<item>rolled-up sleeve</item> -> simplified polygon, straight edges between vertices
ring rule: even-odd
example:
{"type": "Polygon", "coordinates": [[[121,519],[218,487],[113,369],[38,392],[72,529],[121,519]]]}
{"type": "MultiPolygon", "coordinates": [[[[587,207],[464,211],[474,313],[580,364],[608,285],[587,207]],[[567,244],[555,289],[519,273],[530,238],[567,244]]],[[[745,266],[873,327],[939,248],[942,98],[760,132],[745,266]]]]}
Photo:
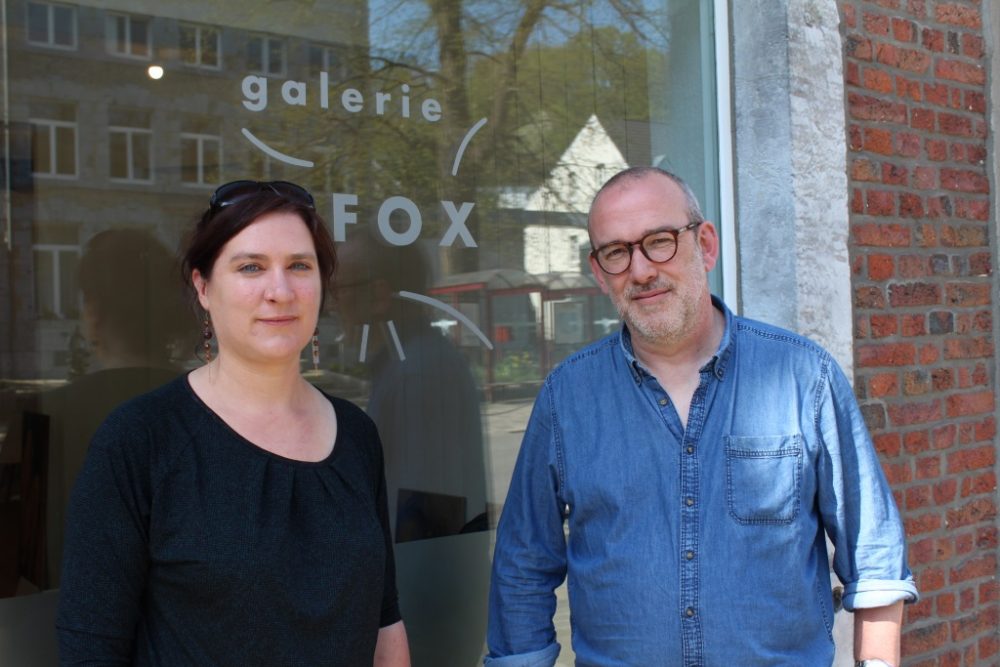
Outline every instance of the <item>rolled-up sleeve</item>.
{"type": "Polygon", "coordinates": [[[560,473],[557,454],[559,433],[557,417],[553,411],[550,392],[546,384],[538,396],[523,440],[498,528],[492,572],[489,605],[488,644],[490,652],[484,663],[495,667],[552,667],[559,653],[553,621],[556,604],[554,591],[566,577],[566,547],[560,496],[560,473]]]}
{"type": "Polygon", "coordinates": [[[835,548],[833,568],[844,585],[843,605],[848,610],[886,606],[901,600],[911,602],[917,600],[918,594],[907,560],[906,540],[900,516],[851,387],[839,366],[831,358],[824,381],[819,384],[817,400],[817,426],[822,445],[819,464],[819,502],[825,528],[835,548]]]}

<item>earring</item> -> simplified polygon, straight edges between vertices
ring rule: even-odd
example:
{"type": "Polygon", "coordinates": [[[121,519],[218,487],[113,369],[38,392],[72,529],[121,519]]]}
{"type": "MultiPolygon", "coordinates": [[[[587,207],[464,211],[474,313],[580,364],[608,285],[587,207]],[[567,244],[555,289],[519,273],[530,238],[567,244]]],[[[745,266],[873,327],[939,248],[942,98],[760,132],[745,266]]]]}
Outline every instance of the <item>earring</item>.
{"type": "Polygon", "coordinates": [[[203,322],[203,329],[202,333],[203,337],[203,348],[205,363],[210,363],[212,360],[212,351],[210,342],[214,335],[210,320],[210,316],[207,313],[203,322]]]}
{"type": "Polygon", "coordinates": [[[312,359],[314,370],[319,370],[320,350],[318,332],[318,326],[312,338],[311,351],[312,349],[312,359]]]}

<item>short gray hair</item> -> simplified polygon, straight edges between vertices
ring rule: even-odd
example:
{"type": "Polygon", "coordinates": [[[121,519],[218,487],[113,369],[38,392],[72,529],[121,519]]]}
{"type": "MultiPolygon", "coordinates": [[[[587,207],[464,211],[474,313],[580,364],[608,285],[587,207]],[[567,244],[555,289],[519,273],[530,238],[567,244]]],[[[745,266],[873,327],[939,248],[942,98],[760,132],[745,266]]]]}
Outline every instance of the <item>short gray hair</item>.
{"type": "Polygon", "coordinates": [[[657,175],[667,178],[679,187],[684,195],[688,222],[703,222],[704,218],[701,208],[696,196],[690,187],[682,178],[671,172],[655,166],[637,166],[624,169],[611,177],[604,183],[593,198],[588,215],[588,228],[594,206],[605,191],[626,180],[639,180],[650,175],[657,175]]]}

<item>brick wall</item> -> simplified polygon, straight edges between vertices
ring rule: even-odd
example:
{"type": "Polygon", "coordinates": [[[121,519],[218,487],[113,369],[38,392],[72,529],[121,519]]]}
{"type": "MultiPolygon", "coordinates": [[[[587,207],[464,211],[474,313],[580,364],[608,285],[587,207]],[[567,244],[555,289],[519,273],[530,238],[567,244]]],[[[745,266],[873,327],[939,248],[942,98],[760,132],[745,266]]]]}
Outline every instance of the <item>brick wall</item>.
{"type": "Polygon", "coordinates": [[[989,170],[987,96],[989,72],[981,0],[840,0],[845,62],[851,228],[850,247],[854,296],[856,390],[906,524],[912,566],[923,599],[907,607],[903,638],[905,666],[1000,665],[997,522],[994,317],[991,188],[989,170]]]}

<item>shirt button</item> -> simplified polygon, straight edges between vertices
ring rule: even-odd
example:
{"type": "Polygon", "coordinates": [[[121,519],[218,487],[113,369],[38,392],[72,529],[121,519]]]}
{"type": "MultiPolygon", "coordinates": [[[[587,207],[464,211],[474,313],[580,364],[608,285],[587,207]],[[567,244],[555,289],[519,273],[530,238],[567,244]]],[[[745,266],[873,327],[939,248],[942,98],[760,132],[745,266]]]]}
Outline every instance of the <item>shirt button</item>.
{"type": "Polygon", "coordinates": [[[687,551],[685,554],[685,559],[690,560],[694,559],[695,555],[696,554],[692,551],[687,551]]]}
{"type": "Polygon", "coordinates": [[[686,452],[689,454],[693,454],[694,452],[694,447],[690,445],[688,445],[686,449],[686,452]]]}
{"type": "Polygon", "coordinates": [[[668,403],[668,399],[666,398],[662,398],[659,400],[659,404],[662,406],[666,406],[668,403]]]}
{"type": "Polygon", "coordinates": [[[685,499],[685,503],[688,507],[693,506],[695,502],[694,499],[689,497],[685,499]]]}
{"type": "Polygon", "coordinates": [[[695,614],[694,608],[688,607],[685,611],[685,615],[689,618],[693,617],[695,614]]]}

